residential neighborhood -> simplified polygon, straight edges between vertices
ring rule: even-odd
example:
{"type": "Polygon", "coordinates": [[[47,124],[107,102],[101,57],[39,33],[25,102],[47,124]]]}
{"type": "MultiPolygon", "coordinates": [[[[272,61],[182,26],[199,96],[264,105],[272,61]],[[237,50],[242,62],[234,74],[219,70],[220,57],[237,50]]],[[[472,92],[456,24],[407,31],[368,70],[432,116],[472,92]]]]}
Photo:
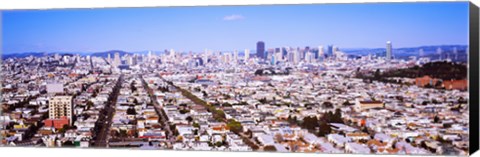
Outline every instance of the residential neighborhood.
{"type": "MultiPolygon", "coordinates": [[[[433,77],[399,77],[384,79],[364,77],[370,72],[380,71],[384,75],[391,70],[422,66],[427,59],[387,60],[381,56],[364,56],[360,58],[346,58],[340,50],[330,55],[322,54],[314,60],[305,55],[297,59],[296,55],[311,54],[311,49],[285,49],[295,57],[282,56],[280,51],[269,53],[267,60],[276,60],[274,64],[265,62],[261,57],[238,56],[237,52],[233,54],[208,51],[200,54],[168,52],[158,55],[150,53],[146,55],[109,53],[107,57],[56,54],[42,57],[8,58],[2,64],[2,88],[1,145],[10,146],[78,147],[83,148],[95,147],[145,149],[216,151],[259,151],[282,152],[381,154],[466,154],[469,148],[468,103],[468,91],[447,83],[448,86],[425,80],[433,77]]],[[[448,64],[455,64],[450,61],[433,61],[448,64]]],[[[322,49],[313,49],[317,53],[322,53],[322,49]]]]}

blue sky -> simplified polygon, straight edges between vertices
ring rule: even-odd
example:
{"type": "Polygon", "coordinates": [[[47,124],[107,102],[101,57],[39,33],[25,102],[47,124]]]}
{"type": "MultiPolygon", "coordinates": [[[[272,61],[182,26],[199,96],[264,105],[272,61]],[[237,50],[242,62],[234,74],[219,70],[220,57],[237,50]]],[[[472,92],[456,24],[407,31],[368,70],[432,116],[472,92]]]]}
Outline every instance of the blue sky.
{"type": "Polygon", "coordinates": [[[454,44],[468,44],[468,2],[445,2],[441,3],[391,3],[291,5],[184,7],[136,8],[84,9],[30,10],[14,10],[2,12],[3,53],[38,52],[94,52],[114,50],[136,51],[174,49],[180,51],[202,51],[206,48],[214,50],[255,49],[256,42],[260,40],[265,41],[267,48],[287,46],[296,47],[313,46],[333,44],[343,48],[372,48],[385,47],[385,42],[391,40],[394,47],[407,47],[429,45],[454,44]]]}

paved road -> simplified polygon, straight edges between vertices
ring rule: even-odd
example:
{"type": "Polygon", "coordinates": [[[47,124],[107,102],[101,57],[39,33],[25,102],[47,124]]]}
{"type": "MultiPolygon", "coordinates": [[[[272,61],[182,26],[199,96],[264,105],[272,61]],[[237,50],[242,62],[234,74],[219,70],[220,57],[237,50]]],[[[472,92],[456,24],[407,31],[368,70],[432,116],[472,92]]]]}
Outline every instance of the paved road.
{"type": "Polygon", "coordinates": [[[155,96],[154,95],[153,91],[147,84],[142,75],[138,76],[141,78],[143,86],[147,91],[150,97],[150,98],[153,102],[154,107],[158,115],[159,113],[160,117],[160,121],[164,130],[166,131],[167,141],[171,141],[169,142],[166,142],[168,148],[172,148],[171,142],[172,142],[176,139],[175,138],[168,122],[168,117],[164,114],[163,109],[158,102],[155,96]]]}
{"type": "Polygon", "coordinates": [[[243,138],[248,140],[252,143],[259,147],[259,149],[255,151],[263,151],[264,147],[263,145],[259,144],[258,143],[258,142],[251,138],[249,138],[249,136],[243,133],[238,133],[239,136],[243,137],[243,138]]]}
{"type": "Polygon", "coordinates": [[[95,140],[95,147],[106,147],[108,143],[107,143],[110,127],[112,123],[112,119],[115,109],[116,102],[120,91],[121,85],[123,81],[123,74],[122,74],[117,81],[117,82],[112,93],[113,94],[111,99],[109,99],[108,103],[105,107],[104,110],[108,113],[104,114],[101,114],[99,118],[99,124],[102,124],[99,129],[98,133],[95,140]]]}

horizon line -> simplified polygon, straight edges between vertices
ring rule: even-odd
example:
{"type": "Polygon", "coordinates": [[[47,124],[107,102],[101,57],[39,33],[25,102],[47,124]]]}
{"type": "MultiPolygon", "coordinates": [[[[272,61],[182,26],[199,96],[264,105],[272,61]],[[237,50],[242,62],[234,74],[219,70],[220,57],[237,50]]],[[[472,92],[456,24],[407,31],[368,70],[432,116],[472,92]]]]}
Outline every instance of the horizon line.
{"type": "MultiPolygon", "coordinates": [[[[136,53],[148,51],[157,52],[161,52],[166,50],[170,50],[171,49],[157,50],[137,50],[131,51],[115,49],[109,49],[111,50],[97,51],[74,51],[76,50],[68,51],[35,51],[15,52],[6,52],[8,53],[3,52],[2,55],[18,54],[33,53],[77,53],[75,54],[82,53],[101,53],[111,51],[121,51],[131,53],[136,53]]],[[[441,44],[439,45],[426,45],[412,46],[404,47],[392,48],[395,49],[416,48],[420,47],[441,46],[469,46],[469,44],[441,44]]],[[[334,44],[326,44],[328,45],[308,46],[291,46],[273,47],[274,50],[276,48],[280,48],[289,47],[294,48],[298,47],[301,48],[310,47],[310,49],[314,48],[318,48],[318,46],[324,46],[324,48],[326,48],[330,45],[335,46],[334,44]]],[[[339,49],[385,49],[387,48],[379,47],[372,48],[362,47],[354,48],[352,47],[345,47],[339,49]]],[[[221,52],[239,50],[237,51],[242,52],[246,49],[234,49],[230,50],[213,50],[214,53],[219,51],[221,52]]],[[[195,52],[193,53],[204,52],[202,51],[198,51],[189,50],[185,51],[177,51],[180,52],[195,52]]],[[[265,50],[271,49],[273,49],[272,48],[265,48],[265,50]]],[[[256,51],[256,49],[250,49],[248,50],[252,50],[256,51]]],[[[212,49],[205,48],[208,50],[212,50],[212,49]]]]}

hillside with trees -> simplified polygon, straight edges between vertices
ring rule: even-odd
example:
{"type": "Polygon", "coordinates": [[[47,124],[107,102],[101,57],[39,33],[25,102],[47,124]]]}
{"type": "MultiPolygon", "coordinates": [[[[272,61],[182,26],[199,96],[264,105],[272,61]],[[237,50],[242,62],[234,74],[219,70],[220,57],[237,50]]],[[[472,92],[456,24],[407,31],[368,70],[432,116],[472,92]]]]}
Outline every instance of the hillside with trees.
{"type": "Polygon", "coordinates": [[[461,80],[467,78],[467,67],[465,64],[461,64],[450,62],[442,61],[444,62],[433,62],[427,63],[421,66],[417,65],[409,68],[403,69],[398,69],[382,72],[380,70],[372,71],[368,73],[357,73],[355,77],[370,80],[389,82],[388,78],[395,77],[418,78],[416,77],[431,76],[429,77],[445,80],[461,80]]]}

